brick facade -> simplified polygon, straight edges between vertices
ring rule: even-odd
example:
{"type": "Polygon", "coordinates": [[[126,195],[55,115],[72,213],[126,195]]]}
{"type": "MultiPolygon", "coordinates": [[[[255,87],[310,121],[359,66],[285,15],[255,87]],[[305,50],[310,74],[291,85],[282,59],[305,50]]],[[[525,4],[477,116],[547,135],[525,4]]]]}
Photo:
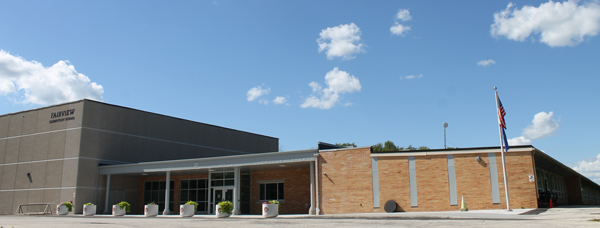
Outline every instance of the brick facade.
{"type": "MultiPolygon", "coordinates": [[[[507,153],[506,162],[511,208],[538,208],[536,182],[529,182],[529,175],[535,175],[535,172],[533,163],[532,152],[520,152],[516,153],[507,153]]],[[[499,182],[503,183],[502,167],[501,162],[500,153],[496,153],[498,164],[499,182]]],[[[502,208],[506,208],[506,201],[503,184],[500,184],[500,192],[502,208]]]]}
{"type": "Polygon", "coordinates": [[[262,214],[262,203],[259,199],[259,181],[278,180],[284,180],[284,198],[285,202],[280,202],[279,214],[307,214],[310,206],[310,172],[309,168],[297,168],[293,169],[285,169],[262,171],[253,171],[251,174],[251,214],[262,214]]]}
{"type": "MultiPolygon", "coordinates": [[[[496,154],[498,181],[500,196],[500,203],[492,203],[489,161],[487,153],[473,154],[458,154],[454,155],[455,172],[458,204],[450,205],[448,170],[446,155],[429,155],[415,156],[415,165],[417,186],[418,206],[412,207],[410,200],[410,193],[408,157],[404,156],[378,158],[380,208],[373,208],[371,156],[369,148],[358,148],[320,153],[320,190],[321,211],[326,214],[349,213],[383,212],[383,207],[388,200],[393,200],[397,202],[397,211],[443,211],[460,210],[461,196],[464,196],[469,209],[501,209],[506,208],[501,160],[500,153],[496,154]],[[478,163],[476,159],[478,155],[481,159],[478,163]]],[[[511,208],[537,208],[536,182],[529,182],[529,175],[534,174],[532,152],[516,152],[506,155],[507,171],[509,181],[511,204],[511,208]]]]}
{"type": "MultiPolygon", "coordinates": [[[[396,211],[414,212],[419,211],[459,211],[461,206],[461,196],[463,196],[469,210],[495,209],[506,209],[501,153],[496,153],[496,170],[500,202],[493,204],[489,153],[472,153],[476,151],[457,151],[454,155],[454,163],[457,204],[451,206],[450,197],[447,153],[453,150],[418,153],[414,152],[400,153],[377,157],[379,194],[380,207],[374,207],[373,198],[372,155],[369,147],[320,151],[318,158],[318,202],[321,214],[356,213],[383,212],[386,201],[393,200],[398,204],[396,211]],[[408,155],[415,155],[415,173],[417,186],[418,206],[411,206],[409,160],[408,155]]],[[[280,214],[307,214],[310,206],[310,168],[280,167],[275,169],[259,169],[251,171],[250,210],[251,214],[261,214],[262,203],[259,199],[259,188],[260,182],[275,180],[284,182],[284,199],[281,204],[280,214]]],[[[538,208],[538,202],[536,182],[529,179],[529,175],[535,175],[533,151],[514,152],[506,153],[506,164],[510,190],[511,208],[538,208]]],[[[180,180],[187,179],[209,178],[207,174],[181,176],[172,174],[171,180],[175,181],[174,192],[174,201],[178,206],[180,190],[180,180]]],[[[144,182],[154,180],[165,180],[164,176],[140,178],[139,191],[143,193],[144,182]]],[[[581,198],[581,193],[573,195],[574,190],[568,189],[570,198],[581,198]]],[[[579,179],[566,178],[567,186],[571,182],[579,182],[579,179]]],[[[143,195],[139,194],[139,202],[143,201],[143,195]]],[[[135,205],[141,209],[142,205],[135,205]]]]}
{"type": "Polygon", "coordinates": [[[319,197],[321,213],[327,214],[346,213],[360,213],[373,212],[372,178],[371,173],[371,165],[370,148],[355,148],[357,149],[338,150],[329,152],[325,151],[320,152],[319,161],[319,197]]]}

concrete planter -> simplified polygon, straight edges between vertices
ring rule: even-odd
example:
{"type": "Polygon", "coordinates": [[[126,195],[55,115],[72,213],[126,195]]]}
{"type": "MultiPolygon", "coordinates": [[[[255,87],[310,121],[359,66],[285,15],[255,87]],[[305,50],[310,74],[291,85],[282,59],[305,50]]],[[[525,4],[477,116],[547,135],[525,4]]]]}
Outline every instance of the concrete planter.
{"type": "Polygon", "coordinates": [[[92,216],[96,214],[96,207],[97,209],[96,205],[83,205],[83,215],[86,216],[92,216]]]}
{"type": "Polygon", "coordinates": [[[273,218],[278,216],[279,212],[278,213],[279,205],[280,204],[262,204],[262,216],[265,218],[273,218]]]}
{"type": "Polygon", "coordinates": [[[64,205],[57,205],[57,210],[56,208],[57,215],[67,215],[69,213],[68,208],[64,205]]]}
{"type": "Polygon", "coordinates": [[[194,215],[195,211],[195,206],[193,205],[180,205],[180,216],[183,217],[192,217],[194,215]]]}
{"type": "Polygon", "coordinates": [[[217,204],[215,212],[217,217],[220,218],[227,218],[231,216],[231,214],[227,213],[221,213],[221,207],[218,205],[217,204]]]}
{"type": "Polygon", "coordinates": [[[158,205],[145,205],[144,211],[144,215],[147,217],[154,217],[158,215],[158,205]]]}
{"type": "Polygon", "coordinates": [[[126,213],[126,208],[121,209],[119,205],[113,205],[112,210],[112,215],[115,216],[124,216],[126,213]]]}

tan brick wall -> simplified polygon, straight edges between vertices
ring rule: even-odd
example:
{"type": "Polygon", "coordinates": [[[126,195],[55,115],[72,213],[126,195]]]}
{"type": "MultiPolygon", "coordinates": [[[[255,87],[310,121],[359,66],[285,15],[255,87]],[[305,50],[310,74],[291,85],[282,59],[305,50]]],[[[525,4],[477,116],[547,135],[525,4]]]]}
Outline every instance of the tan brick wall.
{"type": "Polygon", "coordinates": [[[310,203],[310,172],[309,168],[297,168],[293,169],[286,169],[263,171],[252,171],[251,176],[251,214],[262,214],[262,202],[259,201],[259,185],[258,181],[277,180],[284,179],[284,198],[285,202],[280,204],[279,213],[282,214],[308,214],[310,203]]]}
{"type": "Polygon", "coordinates": [[[380,203],[381,209],[388,200],[394,200],[398,205],[396,209],[398,211],[411,211],[409,174],[408,157],[380,157],[378,160],[380,203]]]}
{"type": "Polygon", "coordinates": [[[449,194],[449,187],[447,163],[446,155],[439,155],[435,156],[419,156],[415,157],[415,164],[417,184],[418,206],[410,209],[413,211],[440,211],[451,210],[449,194]]]}
{"type": "MultiPolygon", "coordinates": [[[[174,186],[173,193],[174,201],[173,208],[169,208],[174,214],[179,214],[180,188],[181,180],[192,179],[208,179],[208,174],[204,174],[182,175],[174,175],[172,174],[170,178],[174,182],[174,186]]],[[[132,207],[136,207],[139,211],[143,211],[144,205],[143,206],[144,200],[143,202],[144,192],[144,182],[149,181],[166,181],[166,173],[164,176],[160,176],[144,177],[140,178],[139,187],[138,202],[140,202],[140,205],[132,205],[132,207]]],[[[162,211],[158,213],[162,215],[162,211]]]]}
{"type": "MultiPolygon", "coordinates": [[[[457,199],[458,205],[452,209],[459,211],[462,197],[464,196],[467,208],[471,210],[486,209],[502,209],[501,204],[494,204],[492,198],[492,192],[490,176],[489,158],[487,153],[483,153],[479,154],[458,154],[454,156],[456,181],[457,183],[457,199]],[[478,155],[482,161],[478,162],[476,159],[478,155]]],[[[504,201],[503,196],[502,166],[500,157],[496,155],[496,167],[501,169],[497,172],[498,180],[498,185],[500,193],[500,202],[504,201]]],[[[448,192],[448,188],[446,188],[444,192],[448,192]]]]}
{"type": "MultiPolygon", "coordinates": [[[[383,207],[388,200],[395,200],[398,204],[397,211],[435,211],[460,210],[461,196],[464,196],[469,210],[484,209],[506,209],[501,158],[499,152],[496,157],[497,165],[498,183],[501,202],[496,204],[492,203],[488,153],[474,154],[458,154],[454,156],[458,205],[450,205],[447,163],[446,155],[415,156],[415,164],[417,181],[418,207],[411,207],[408,161],[408,157],[378,157],[380,208],[373,208],[372,193],[371,158],[369,148],[359,148],[357,149],[339,150],[328,152],[321,152],[319,158],[320,176],[319,180],[320,206],[322,212],[326,214],[347,213],[383,212],[383,207]],[[480,162],[476,161],[475,156],[482,158],[480,162]]],[[[508,153],[506,157],[512,208],[537,208],[537,200],[535,182],[529,182],[529,175],[534,174],[532,157],[531,152],[508,153]]]]}
{"type": "MultiPolygon", "coordinates": [[[[506,209],[501,158],[499,152],[496,157],[498,177],[498,184],[502,203],[492,204],[490,175],[489,170],[489,160],[486,153],[481,154],[458,154],[454,156],[457,191],[458,205],[450,206],[447,161],[446,155],[426,156],[415,156],[417,184],[418,207],[411,207],[410,200],[410,191],[408,161],[408,157],[380,157],[378,161],[379,166],[380,200],[382,208],[388,200],[395,200],[398,204],[397,211],[435,211],[460,210],[461,196],[464,196],[469,210],[482,209],[506,209]],[[475,156],[481,157],[481,162],[476,161],[475,156]]],[[[531,152],[521,152],[517,153],[509,153],[506,158],[512,208],[537,208],[537,200],[535,182],[529,182],[528,175],[533,174],[533,166],[531,152]]]]}
{"type": "MultiPolygon", "coordinates": [[[[529,182],[529,175],[534,175],[535,173],[533,163],[532,152],[524,152],[512,153],[508,152],[506,157],[506,162],[511,208],[515,209],[523,207],[526,208],[537,208],[537,191],[535,182],[529,182]]],[[[500,153],[496,153],[498,173],[499,179],[500,193],[502,208],[506,208],[506,200],[504,190],[501,157],[500,153]]]]}
{"type": "Polygon", "coordinates": [[[358,149],[339,150],[328,152],[320,152],[319,161],[319,191],[320,193],[319,198],[321,212],[325,214],[348,213],[358,213],[373,212],[372,178],[371,165],[370,148],[356,148],[358,149]],[[325,177],[324,173],[328,174],[325,177]]]}

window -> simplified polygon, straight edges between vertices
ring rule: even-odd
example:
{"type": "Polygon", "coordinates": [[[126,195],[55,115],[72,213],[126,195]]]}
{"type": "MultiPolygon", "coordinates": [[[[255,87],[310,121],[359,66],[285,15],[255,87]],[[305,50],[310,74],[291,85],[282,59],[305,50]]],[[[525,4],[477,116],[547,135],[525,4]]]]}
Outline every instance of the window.
{"type": "Polygon", "coordinates": [[[193,201],[199,204],[198,205],[196,212],[206,212],[208,208],[208,179],[192,179],[190,180],[181,180],[180,191],[180,204],[184,204],[189,201],[193,201]]]}
{"type": "MultiPolygon", "coordinates": [[[[156,203],[159,207],[159,211],[163,211],[165,207],[165,199],[166,181],[146,181],[144,184],[144,204],[148,204],[150,202],[156,203]]],[[[170,181],[169,203],[169,208],[173,211],[173,207],[174,191],[173,193],[174,186],[174,182],[170,181]]]]}
{"type": "Polygon", "coordinates": [[[233,186],[234,184],[234,172],[214,172],[212,173],[211,174],[211,187],[222,186],[233,186]]]}
{"type": "Polygon", "coordinates": [[[284,183],[260,183],[259,186],[259,200],[263,201],[274,200],[283,200],[284,198],[284,183]]]}

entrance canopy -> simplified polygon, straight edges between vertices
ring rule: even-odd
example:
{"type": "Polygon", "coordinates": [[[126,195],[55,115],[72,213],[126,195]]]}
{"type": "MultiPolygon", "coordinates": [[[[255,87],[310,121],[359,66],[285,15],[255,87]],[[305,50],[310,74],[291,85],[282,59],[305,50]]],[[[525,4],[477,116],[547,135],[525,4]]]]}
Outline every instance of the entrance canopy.
{"type": "Polygon", "coordinates": [[[248,166],[266,166],[284,164],[289,163],[308,162],[315,160],[314,154],[319,152],[318,149],[306,150],[279,152],[262,153],[246,155],[241,155],[214,157],[207,158],[189,159],[138,163],[119,165],[98,166],[98,175],[117,174],[149,173],[158,172],[192,170],[204,170],[214,168],[239,167],[248,166]]]}

